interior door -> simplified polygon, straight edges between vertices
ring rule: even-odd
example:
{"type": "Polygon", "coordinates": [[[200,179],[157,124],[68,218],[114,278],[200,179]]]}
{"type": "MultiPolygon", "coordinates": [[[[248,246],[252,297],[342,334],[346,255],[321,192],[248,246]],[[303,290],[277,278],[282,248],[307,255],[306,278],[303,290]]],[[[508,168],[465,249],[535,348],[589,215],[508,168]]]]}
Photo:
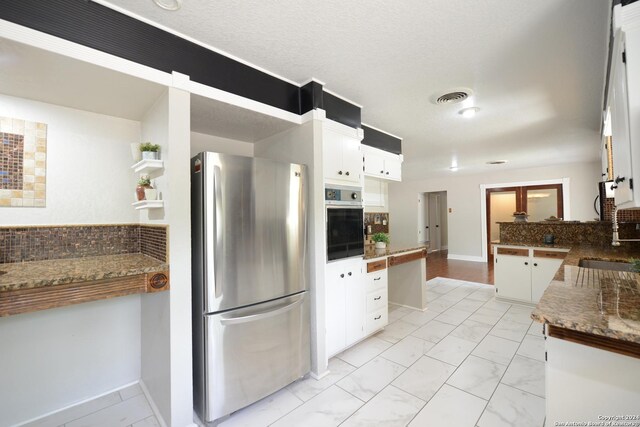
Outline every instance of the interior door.
{"type": "Polygon", "coordinates": [[[437,251],[441,249],[440,221],[441,212],[440,205],[440,194],[429,194],[429,216],[430,238],[430,251],[437,251]]]}

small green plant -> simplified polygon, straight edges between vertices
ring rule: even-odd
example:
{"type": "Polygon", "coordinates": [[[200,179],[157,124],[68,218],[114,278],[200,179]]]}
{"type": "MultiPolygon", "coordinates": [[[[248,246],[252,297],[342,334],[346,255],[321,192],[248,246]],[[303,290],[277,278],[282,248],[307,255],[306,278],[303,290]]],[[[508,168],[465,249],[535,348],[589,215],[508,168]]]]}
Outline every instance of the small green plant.
{"type": "Polygon", "coordinates": [[[150,142],[145,142],[140,145],[140,151],[143,152],[158,152],[160,148],[161,147],[157,144],[153,144],[150,142]]]}
{"type": "Polygon", "coordinates": [[[138,185],[142,186],[146,186],[150,185],[150,179],[147,177],[140,177],[139,182],[138,180],[138,185]]]}
{"type": "Polygon", "coordinates": [[[634,272],[640,272],[640,259],[631,258],[629,261],[632,265],[634,267],[632,267],[634,272]]]}
{"type": "Polygon", "coordinates": [[[375,233],[371,238],[371,240],[377,243],[378,242],[383,242],[387,244],[389,244],[389,238],[387,234],[385,233],[375,233]]]}

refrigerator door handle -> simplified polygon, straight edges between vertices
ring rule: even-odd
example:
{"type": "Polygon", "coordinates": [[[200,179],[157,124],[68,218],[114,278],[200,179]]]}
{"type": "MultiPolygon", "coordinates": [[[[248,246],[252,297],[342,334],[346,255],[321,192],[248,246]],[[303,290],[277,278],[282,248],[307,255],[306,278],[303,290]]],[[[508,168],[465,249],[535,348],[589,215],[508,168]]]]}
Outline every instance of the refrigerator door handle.
{"type": "Polygon", "coordinates": [[[296,307],[302,303],[304,299],[304,294],[298,300],[291,303],[285,306],[270,310],[265,311],[250,315],[232,318],[224,319],[220,319],[220,323],[223,325],[232,325],[252,322],[279,315],[289,311],[296,307]]]}
{"type": "Polygon", "coordinates": [[[219,233],[216,221],[217,217],[217,211],[220,207],[221,200],[220,181],[220,170],[218,165],[213,165],[212,170],[205,170],[206,176],[205,186],[204,190],[207,220],[205,222],[206,231],[205,260],[207,286],[205,307],[205,311],[208,311],[210,306],[219,296],[220,288],[216,279],[216,253],[218,250],[219,233]]]}

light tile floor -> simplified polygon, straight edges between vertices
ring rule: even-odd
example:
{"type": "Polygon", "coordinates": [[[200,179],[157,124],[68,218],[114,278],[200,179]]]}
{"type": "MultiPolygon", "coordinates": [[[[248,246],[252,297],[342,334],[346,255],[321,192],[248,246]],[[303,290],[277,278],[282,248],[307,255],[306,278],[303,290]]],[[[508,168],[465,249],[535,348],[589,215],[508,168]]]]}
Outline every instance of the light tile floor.
{"type": "MultiPolygon", "coordinates": [[[[427,310],[423,312],[391,305],[389,317],[390,324],[382,331],[329,360],[330,374],[319,380],[308,377],[302,379],[221,421],[219,425],[225,427],[300,426],[311,427],[350,426],[375,427],[414,426],[418,427],[441,426],[470,427],[543,426],[545,417],[544,344],[541,325],[530,321],[531,308],[494,301],[494,286],[443,278],[436,278],[427,282],[429,301],[427,310]]],[[[109,426],[159,426],[139,386],[135,385],[128,388],[72,408],[33,423],[28,427],[45,426],[109,426]]]]}

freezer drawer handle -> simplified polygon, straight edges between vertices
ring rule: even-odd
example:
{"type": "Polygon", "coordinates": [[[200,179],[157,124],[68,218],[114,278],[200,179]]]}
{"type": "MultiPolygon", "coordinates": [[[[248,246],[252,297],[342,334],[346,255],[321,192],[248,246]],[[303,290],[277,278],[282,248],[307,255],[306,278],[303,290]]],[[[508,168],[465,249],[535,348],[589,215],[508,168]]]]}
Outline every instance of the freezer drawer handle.
{"type": "Polygon", "coordinates": [[[287,305],[286,306],[267,311],[246,316],[239,317],[235,318],[223,319],[220,320],[221,324],[226,325],[232,325],[246,323],[256,321],[275,316],[282,314],[291,310],[303,302],[303,298],[301,298],[296,301],[287,305]]]}

